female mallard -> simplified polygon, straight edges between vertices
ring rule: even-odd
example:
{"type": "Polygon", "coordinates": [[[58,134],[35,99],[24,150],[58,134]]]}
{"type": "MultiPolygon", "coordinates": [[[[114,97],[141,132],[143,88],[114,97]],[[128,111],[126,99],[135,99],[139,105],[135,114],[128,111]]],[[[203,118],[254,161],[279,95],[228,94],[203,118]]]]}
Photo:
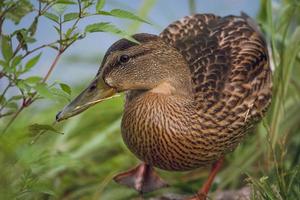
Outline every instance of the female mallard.
{"type": "Polygon", "coordinates": [[[213,168],[208,180],[197,194],[206,195],[225,153],[233,150],[251,128],[260,121],[271,101],[271,71],[269,65],[266,43],[249,18],[244,15],[220,17],[210,14],[196,14],[170,24],[159,36],[148,34],[137,34],[132,37],[140,43],[135,43],[125,39],[119,40],[110,47],[104,57],[99,71],[90,86],[57,115],[57,120],[62,120],[78,114],[93,105],[119,92],[126,92],[126,103],[121,128],[123,139],[130,150],[144,163],[134,169],[116,176],[114,180],[143,192],[151,191],[165,185],[152,169],[153,166],[166,170],[177,171],[190,170],[214,163],[213,168]]]}

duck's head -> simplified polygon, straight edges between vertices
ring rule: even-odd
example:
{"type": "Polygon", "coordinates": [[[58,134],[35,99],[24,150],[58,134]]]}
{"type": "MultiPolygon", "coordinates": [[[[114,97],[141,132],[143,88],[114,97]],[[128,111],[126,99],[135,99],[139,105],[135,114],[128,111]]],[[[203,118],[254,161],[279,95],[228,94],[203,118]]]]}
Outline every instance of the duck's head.
{"type": "Polygon", "coordinates": [[[132,37],[140,43],[135,43],[125,39],[122,39],[116,42],[107,50],[97,75],[87,88],[60,112],[56,115],[56,120],[59,121],[69,118],[82,112],[91,106],[95,104],[111,97],[117,93],[126,91],[141,90],[146,91],[155,88],[161,84],[166,83],[179,90],[183,89],[185,87],[190,87],[189,74],[190,73],[188,67],[184,67],[186,63],[182,55],[174,48],[168,45],[158,36],[149,34],[137,34],[132,37]]]}

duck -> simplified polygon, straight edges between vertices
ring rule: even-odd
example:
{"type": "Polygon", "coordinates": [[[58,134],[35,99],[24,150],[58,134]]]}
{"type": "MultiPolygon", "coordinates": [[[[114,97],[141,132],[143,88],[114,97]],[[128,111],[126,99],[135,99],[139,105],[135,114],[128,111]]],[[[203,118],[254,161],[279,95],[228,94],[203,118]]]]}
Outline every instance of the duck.
{"type": "Polygon", "coordinates": [[[270,104],[272,95],[272,76],[266,41],[253,19],[242,12],[241,16],[235,16],[231,15],[222,17],[212,14],[196,14],[185,17],[168,25],[159,35],[140,33],[132,35],[132,39],[121,39],[114,43],[106,52],[96,76],[85,90],[61,111],[56,116],[57,121],[65,120],[80,113],[98,103],[110,98],[119,93],[125,93],[125,100],[124,111],[121,124],[121,134],[125,144],[129,149],[142,163],[131,170],[119,174],[114,177],[114,181],[132,188],[141,193],[150,192],[168,185],[156,172],[155,168],[171,171],[186,171],[208,166],[212,166],[210,173],[207,180],[195,195],[186,199],[195,200],[206,199],[211,185],[224,160],[226,154],[233,151],[244,138],[263,118],[270,104]]]}

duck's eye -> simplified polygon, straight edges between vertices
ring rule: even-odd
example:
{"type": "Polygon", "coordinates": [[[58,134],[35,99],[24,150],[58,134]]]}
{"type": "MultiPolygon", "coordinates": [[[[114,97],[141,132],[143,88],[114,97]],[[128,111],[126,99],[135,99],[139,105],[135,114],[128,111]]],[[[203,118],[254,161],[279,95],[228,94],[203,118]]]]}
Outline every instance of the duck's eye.
{"type": "Polygon", "coordinates": [[[90,92],[94,91],[97,87],[97,85],[95,83],[91,85],[89,89],[89,93],[90,92]]]}
{"type": "Polygon", "coordinates": [[[122,63],[127,63],[130,59],[131,58],[127,55],[122,55],[119,57],[119,61],[122,63]]]}

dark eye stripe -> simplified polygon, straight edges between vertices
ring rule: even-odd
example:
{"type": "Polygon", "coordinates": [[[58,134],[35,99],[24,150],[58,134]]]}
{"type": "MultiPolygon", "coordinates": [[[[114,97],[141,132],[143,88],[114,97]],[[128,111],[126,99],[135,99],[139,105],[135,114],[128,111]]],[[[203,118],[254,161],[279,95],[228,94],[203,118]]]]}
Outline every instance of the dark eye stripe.
{"type": "Polygon", "coordinates": [[[147,50],[142,51],[130,56],[132,58],[134,58],[142,56],[147,54],[151,52],[152,50],[149,49],[147,50]]]}
{"type": "Polygon", "coordinates": [[[139,52],[135,54],[131,55],[130,56],[125,54],[120,56],[118,59],[118,60],[121,64],[123,63],[127,63],[130,59],[135,58],[146,55],[147,54],[151,52],[153,50],[146,50],[139,52]]]}
{"type": "MultiPolygon", "coordinates": [[[[119,64],[124,64],[119,61],[120,57],[115,58],[111,63],[106,64],[108,65],[103,71],[103,76],[105,76],[105,75],[110,73],[113,68],[114,68],[119,64]]],[[[147,54],[152,52],[154,50],[150,49],[146,49],[144,50],[132,55],[129,55],[130,59],[132,59],[142,56],[147,55],[147,54]]],[[[100,70],[99,71],[100,73],[100,70]]]]}

